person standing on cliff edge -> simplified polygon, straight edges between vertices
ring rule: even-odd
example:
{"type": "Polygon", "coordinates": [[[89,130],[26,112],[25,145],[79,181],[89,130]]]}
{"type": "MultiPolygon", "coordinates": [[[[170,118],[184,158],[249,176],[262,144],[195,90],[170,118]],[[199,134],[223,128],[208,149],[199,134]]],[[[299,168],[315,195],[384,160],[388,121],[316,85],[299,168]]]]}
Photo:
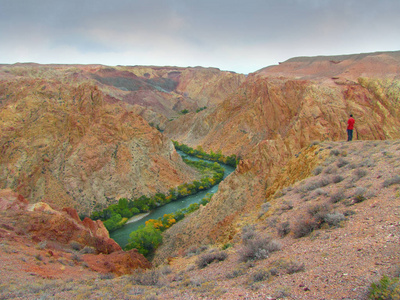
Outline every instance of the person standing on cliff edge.
{"type": "Polygon", "coordinates": [[[353,135],[353,131],[354,127],[355,119],[354,119],[352,114],[350,114],[350,117],[347,122],[348,126],[347,127],[347,134],[348,138],[347,141],[352,141],[353,135]]]}

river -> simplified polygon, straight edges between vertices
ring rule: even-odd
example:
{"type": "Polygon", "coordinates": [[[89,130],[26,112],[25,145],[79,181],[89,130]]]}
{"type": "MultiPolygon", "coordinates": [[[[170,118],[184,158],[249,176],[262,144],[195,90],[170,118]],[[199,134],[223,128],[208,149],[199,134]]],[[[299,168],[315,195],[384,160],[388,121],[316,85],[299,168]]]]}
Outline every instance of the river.
{"type": "MultiPolygon", "coordinates": [[[[205,197],[207,193],[214,193],[219,189],[217,184],[210,189],[203,191],[197,193],[169,203],[163,206],[157,208],[152,211],[148,214],[144,214],[142,219],[137,220],[132,222],[131,220],[123,227],[115,231],[110,233],[110,237],[113,239],[123,248],[125,247],[127,243],[129,238],[129,234],[133,231],[137,230],[139,226],[144,225],[147,220],[152,219],[157,219],[165,214],[175,213],[174,212],[180,209],[185,208],[194,203],[198,203],[205,197]]],[[[234,171],[234,168],[230,166],[224,164],[220,164],[225,170],[223,180],[230,174],[234,171]]],[[[185,154],[180,151],[176,151],[183,157],[192,160],[199,160],[199,159],[185,154]]],[[[135,218],[136,216],[132,217],[135,218]]]]}

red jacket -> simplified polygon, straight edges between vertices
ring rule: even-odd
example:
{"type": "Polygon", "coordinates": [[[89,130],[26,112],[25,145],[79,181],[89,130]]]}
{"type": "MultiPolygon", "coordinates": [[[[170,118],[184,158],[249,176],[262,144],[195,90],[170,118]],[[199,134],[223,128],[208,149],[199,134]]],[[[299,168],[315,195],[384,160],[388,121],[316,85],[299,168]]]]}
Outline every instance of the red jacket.
{"type": "Polygon", "coordinates": [[[355,129],[354,128],[355,119],[351,117],[350,117],[348,121],[348,124],[347,129],[351,130],[355,129]]]}

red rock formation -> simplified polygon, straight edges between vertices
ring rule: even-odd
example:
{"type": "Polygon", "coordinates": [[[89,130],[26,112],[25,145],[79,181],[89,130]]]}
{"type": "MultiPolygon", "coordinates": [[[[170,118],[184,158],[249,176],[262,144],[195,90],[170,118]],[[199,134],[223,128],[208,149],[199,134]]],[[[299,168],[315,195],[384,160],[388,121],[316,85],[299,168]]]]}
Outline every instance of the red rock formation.
{"type": "Polygon", "coordinates": [[[146,269],[151,268],[151,263],[146,260],[144,260],[142,255],[138,253],[137,249],[133,249],[127,252],[121,251],[114,252],[108,255],[83,255],[83,259],[90,267],[93,270],[100,273],[113,273],[117,275],[131,274],[138,268],[146,269]]]}
{"type": "MultiPolygon", "coordinates": [[[[73,208],[66,208],[60,211],[51,208],[48,204],[41,202],[30,205],[22,196],[9,190],[0,190],[0,237],[13,243],[15,251],[29,244],[40,245],[38,248],[49,257],[69,257],[69,251],[87,248],[89,252],[95,253],[83,255],[83,259],[91,269],[97,272],[107,273],[111,272],[117,275],[129,274],[138,268],[150,268],[151,264],[140,254],[135,249],[125,253],[116,242],[109,238],[109,234],[101,221],[93,221],[87,217],[82,222],[73,208]]],[[[52,272],[45,267],[34,270],[46,276],[54,277],[52,272]]]]}

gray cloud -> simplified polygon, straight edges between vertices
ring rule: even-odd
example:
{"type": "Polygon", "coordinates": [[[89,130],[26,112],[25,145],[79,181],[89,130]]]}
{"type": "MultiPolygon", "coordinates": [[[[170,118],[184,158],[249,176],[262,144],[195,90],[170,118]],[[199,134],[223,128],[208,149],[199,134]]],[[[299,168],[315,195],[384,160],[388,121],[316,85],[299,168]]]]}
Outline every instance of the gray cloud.
{"type": "Polygon", "coordinates": [[[327,55],[400,49],[400,0],[251,0],[247,1],[231,0],[140,0],[78,0],[0,0],[0,63],[12,63],[20,61],[33,61],[41,63],[91,63],[136,65],[141,64],[191,66],[195,65],[212,66],[244,73],[251,72],[294,56],[307,55],[327,55]]]}

